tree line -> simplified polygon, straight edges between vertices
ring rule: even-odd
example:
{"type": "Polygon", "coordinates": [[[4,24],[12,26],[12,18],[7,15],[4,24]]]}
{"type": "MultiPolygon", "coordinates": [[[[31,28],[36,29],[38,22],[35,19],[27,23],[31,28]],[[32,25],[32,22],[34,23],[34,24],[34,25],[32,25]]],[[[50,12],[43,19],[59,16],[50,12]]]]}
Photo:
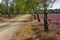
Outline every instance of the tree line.
{"type": "Polygon", "coordinates": [[[48,9],[49,15],[50,13],[53,14],[60,14],[60,9],[50,9],[49,11],[48,9]]]}
{"type": "Polygon", "coordinates": [[[33,15],[34,18],[37,18],[38,22],[40,22],[39,12],[40,13],[42,13],[43,11],[44,15],[44,27],[46,32],[48,32],[49,28],[48,30],[48,21],[47,23],[48,19],[48,16],[47,18],[48,12],[47,13],[48,10],[47,9],[51,3],[51,7],[52,5],[56,0],[2,0],[2,2],[0,4],[0,11],[1,13],[0,14],[8,14],[10,17],[10,14],[26,14],[24,13],[28,14],[29,14],[29,13],[33,15]],[[35,15],[36,12],[37,17],[35,15]]]}

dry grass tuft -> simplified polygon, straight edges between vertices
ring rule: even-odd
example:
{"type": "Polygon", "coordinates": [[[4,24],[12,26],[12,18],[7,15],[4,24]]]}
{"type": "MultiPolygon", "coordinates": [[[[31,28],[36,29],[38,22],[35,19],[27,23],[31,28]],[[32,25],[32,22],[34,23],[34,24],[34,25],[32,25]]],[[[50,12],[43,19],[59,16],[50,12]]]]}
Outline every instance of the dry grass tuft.
{"type": "Polygon", "coordinates": [[[0,22],[3,22],[7,19],[4,18],[0,18],[0,22]]]}
{"type": "Polygon", "coordinates": [[[32,28],[31,30],[31,25],[28,21],[27,23],[25,23],[22,25],[21,26],[19,30],[17,31],[19,32],[16,32],[11,40],[24,40],[29,38],[32,37],[33,33],[32,28]]]}

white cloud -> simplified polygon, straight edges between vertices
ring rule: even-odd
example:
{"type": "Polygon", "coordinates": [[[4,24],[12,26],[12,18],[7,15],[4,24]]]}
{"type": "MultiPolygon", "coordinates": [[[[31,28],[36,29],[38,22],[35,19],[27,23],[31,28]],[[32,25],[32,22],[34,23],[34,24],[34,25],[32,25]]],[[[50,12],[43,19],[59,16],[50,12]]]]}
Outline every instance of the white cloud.
{"type": "Polygon", "coordinates": [[[60,9],[60,0],[55,0],[57,1],[53,4],[52,8],[48,8],[51,9],[60,9]]]}
{"type": "Polygon", "coordinates": [[[0,4],[1,2],[1,0],[0,0],[0,4]]]}

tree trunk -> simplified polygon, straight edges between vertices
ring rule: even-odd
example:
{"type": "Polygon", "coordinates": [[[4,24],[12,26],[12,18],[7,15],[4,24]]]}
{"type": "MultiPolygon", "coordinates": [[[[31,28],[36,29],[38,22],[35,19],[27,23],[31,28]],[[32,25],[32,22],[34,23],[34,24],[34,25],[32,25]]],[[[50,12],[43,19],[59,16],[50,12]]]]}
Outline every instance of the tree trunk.
{"type": "Polygon", "coordinates": [[[33,17],[33,19],[36,19],[36,16],[34,12],[34,6],[32,4],[31,9],[31,13],[33,17]]]}
{"type": "Polygon", "coordinates": [[[33,18],[36,19],[36,16],[34,12],[34,8],[31,8],[33,18]]]}
{"type": "Polygon", "coordinates": [[[48,21],[47,23],[48,19],[46,10],[44,10],[44,24],[45,32],[48,32],[48,21]]]}
{"type": "Polygon", "coordinates": [[[36,15],[34,13],[34,19],[36,19],[36,15]]]}
{"type": "Polygon", "coordinates": [[[15,1],[13,0],[14,10],[14,15],[15,13],[15,1]]]}
{"type": "Polygon", "coordinates": [[[46,4],[47,6],[46,1],[48,0],[44,0],[44,26],[45,32],[48,32],[49,28],[48,30],[48,23],[47,20],[48,22],[47,12],[47,8],[46,4]]]}
{"type": "Polygon", "coordinates": [[[40,20],[38,12],[38,3],[36,1],[36,13],[38,21],[39,23],[40,21],[40,20]]]}
{"type": "Polygon", "coordinates": [[[10,18],[9,8],[8,3],[9,0],[6,0],[7,8],[8,19],[9,18],[10,18]]]}
{"type": "Polygon", "coordinates": [[[38,22],[40,22],[39,14],[37,13],[36,12],[37,16],[38,22]]]}

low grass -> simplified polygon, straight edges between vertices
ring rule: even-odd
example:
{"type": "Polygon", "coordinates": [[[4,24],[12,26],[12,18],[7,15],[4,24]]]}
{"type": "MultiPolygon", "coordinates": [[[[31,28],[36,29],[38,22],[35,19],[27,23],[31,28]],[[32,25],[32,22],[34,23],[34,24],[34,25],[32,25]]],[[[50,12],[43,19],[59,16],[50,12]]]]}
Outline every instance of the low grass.
{"type": "Polygon", "coordinates": [[[29,38],[32,37],[33,33],[32,28],[31,30],[31,25],[28,21],[27,23],[25,23],[22,25],[21,25],[20,29],[16,32],[11,40],[24,40],[29,38]]]}
{"type": "MultiPolygon", "coordinates": [[[[60,40],[60,34],[55,33],[57,32],[52,31],[46,32],[48,33],[45,32],[43,26],[45,25],[41,22],[39,23],[35,20],[32,22],[25,22],[25,23],[21,25],[20,29],[17,30],[17,31],[13,36],[11,40],[60,40]]],[[[30,17],[30,19],[31,19],[31,18],[30,17]]]]}
{"type": "Polygon", "coordinates": [[[3,22],[4,22],[8,19],[6,18],[0,18],[0,23],[3,22]]]}
{"type": "Polygon", "coordinates": [[[7,21],[9,19],[17,18],[19,16],[11,16],[10,18],[6,15],[7,16],[3,15],[4,16],[0,17],[0,23],[7,21]]]}

